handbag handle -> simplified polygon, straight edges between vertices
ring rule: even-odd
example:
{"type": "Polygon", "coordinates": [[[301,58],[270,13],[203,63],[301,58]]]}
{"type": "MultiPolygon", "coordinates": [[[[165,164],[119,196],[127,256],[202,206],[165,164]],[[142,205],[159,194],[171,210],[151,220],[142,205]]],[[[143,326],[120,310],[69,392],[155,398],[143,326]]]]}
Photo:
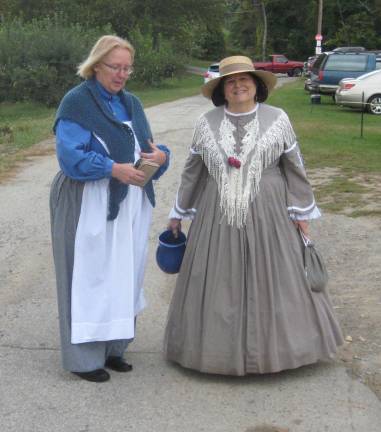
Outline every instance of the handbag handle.
{"type": "Polygon", "coordinates": [[[306,247],[313,244],[312,240],[299,228],[298,229],[299,233],[302,239],[304,246],[306,247]]]}

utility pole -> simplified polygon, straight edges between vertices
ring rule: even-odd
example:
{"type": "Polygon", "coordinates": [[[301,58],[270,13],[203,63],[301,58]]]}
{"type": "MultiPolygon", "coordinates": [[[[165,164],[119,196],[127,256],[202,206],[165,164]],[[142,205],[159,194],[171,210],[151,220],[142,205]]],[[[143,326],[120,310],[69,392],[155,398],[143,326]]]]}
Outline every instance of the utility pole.
{"type": "Polygon", "coordinates": [[[322,31],[322,27],[323,7],[323,0],[317,0],[319,1],[318,8],[318,12],[317,29],[317,33],[315,37],[316,43],[315,53],[317,54],[321,54],[321,49],[322,31]]]}

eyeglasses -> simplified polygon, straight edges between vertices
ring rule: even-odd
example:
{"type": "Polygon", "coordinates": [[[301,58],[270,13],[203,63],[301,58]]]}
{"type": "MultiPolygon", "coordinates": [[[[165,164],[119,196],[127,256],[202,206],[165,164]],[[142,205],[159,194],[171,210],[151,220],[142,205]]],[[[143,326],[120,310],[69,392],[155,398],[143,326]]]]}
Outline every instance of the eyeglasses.
{"type": "Polygon", "coordinates": [[[120,73],[122,72],[127,75],[131,75],[132,74],[134,70],[133,66],[128,66],[124,67],[115,65],[111,65],[104,62],[101,63],[106,66],[108,68],[114,73],[120,73]]]}
{"type": "Polygon", "coordinates": [[[243,84],[244,85],[249,82],[252,82],[252,79],[248,76],[238,76],[240,77],[235,77],[229,78],[224,81],[224,85],[227,86],[232,87],[239,84],[243,84]]]}

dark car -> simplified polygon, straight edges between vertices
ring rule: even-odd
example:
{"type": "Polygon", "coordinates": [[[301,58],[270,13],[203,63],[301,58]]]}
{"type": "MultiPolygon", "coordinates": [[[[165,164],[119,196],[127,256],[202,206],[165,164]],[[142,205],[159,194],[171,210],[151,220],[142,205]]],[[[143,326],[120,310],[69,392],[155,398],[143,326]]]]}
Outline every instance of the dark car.
{"type": "Polygon", "coordinates": [[[381,58],[374,52],[360,52],[325,52],[319,56],[312,66],[309,85],[309,89],[314,92],[318,93],[334,95],[342,78],[356,78],[361,75],[374,70],[378,68],[381,62],[381,58]]]}

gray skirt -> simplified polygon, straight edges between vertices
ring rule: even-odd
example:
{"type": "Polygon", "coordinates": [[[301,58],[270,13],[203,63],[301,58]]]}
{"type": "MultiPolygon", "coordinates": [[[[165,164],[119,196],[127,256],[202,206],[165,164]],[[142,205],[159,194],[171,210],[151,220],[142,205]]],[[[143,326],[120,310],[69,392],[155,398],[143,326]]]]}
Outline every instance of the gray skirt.
{"type": "Polygon", "coordinates": [[[57,292],[61,345],[61,352],[63,368],[70,371],[81,372],[90,371],[104,367],[105,361],[108,356],[122,356],[130,341],[126,339],[102,342],[93,342],[77,344],[71,344],[71,292],[74,257],[74,250],[76,231],[80,215],[84,183],[71,179],[60,172],[55,177],[52,183],[50,197],[50,210],[52,242],[55,268],[56,272],[57,292]]]}
{"type": "Polygon", "coordinates": [[[264,170],[260,184],[260,191],[252,203],[245,226],[240,229],[227,224],[225,216],[221,213],[219,196],[216,182],[210,176],[197,205],[197,213],[189,231],[185,255],[170,307],[165,334],[164,349],[167,359],[178,363],[185,367],[209,373],[235,375],[275,372],[298,367],[332,357],[343,340],[342,335],[327,292],[315,293],[310,290],[304,271],[301,240],[287,212],[285,180],[277,166],[264,170]]]}

